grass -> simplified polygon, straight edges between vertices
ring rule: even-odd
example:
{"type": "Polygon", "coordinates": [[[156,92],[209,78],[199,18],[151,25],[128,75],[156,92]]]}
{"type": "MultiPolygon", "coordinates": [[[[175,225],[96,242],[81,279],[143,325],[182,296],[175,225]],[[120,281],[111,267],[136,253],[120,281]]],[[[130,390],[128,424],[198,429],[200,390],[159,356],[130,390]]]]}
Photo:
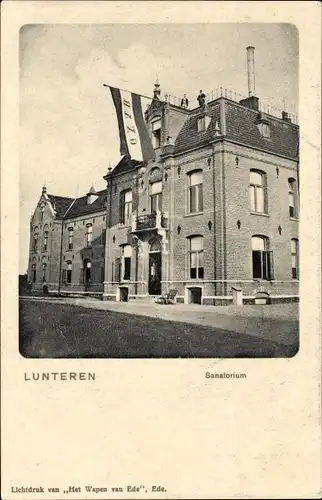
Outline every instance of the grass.
{"type": "Polygon", "coordinates": [[[296,346],[287,346],[245,334],[240,334],[214,328],[116,312],[88,309],[73,305],[23,301],[20,305],[20,326],[19,339],[20,353],[27,358],[189,358],[220,358],[285,357],[293,356],[297,351],[296,346]]]}

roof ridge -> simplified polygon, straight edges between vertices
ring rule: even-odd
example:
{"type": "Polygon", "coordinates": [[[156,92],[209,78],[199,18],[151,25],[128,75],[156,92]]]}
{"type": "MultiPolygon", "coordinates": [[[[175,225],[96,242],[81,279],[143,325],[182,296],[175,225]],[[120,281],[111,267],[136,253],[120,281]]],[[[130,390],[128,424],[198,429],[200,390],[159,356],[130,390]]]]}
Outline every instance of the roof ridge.
{"type": "Polygon", "coordinates": [[[73,200],[74,198],[66,196],[56,195],[51,194],[47,194],[48,197],[59,198],[68,199],[73,200]]]}

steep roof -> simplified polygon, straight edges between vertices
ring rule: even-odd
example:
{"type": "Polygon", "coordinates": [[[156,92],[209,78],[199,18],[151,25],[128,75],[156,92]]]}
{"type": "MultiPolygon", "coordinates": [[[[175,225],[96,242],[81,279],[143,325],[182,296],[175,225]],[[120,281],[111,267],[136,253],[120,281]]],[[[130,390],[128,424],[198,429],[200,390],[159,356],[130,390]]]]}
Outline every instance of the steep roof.
{"type": "Polygon", "coordinates": [[[295,125],[267,114],[264,115],[265,120],[270,126],[270,138],[266,138],[261,135],[257,126],[258,112],[249,108],[242,106],[230,101],[226,101],[225,108],[227,138],[237,142],[241,142],[252,147],[268,151],[272,153],[291,158],[296,158],[298,153],[299,128],[295,125]]]}
{"type": "Polygon", "coordinates": [[[112,176],[122,174],[128,172],[132,170],[137,166],[143,162],[132,159],[128,158],[124,156],[114,168],[111,172],[112,176]]]}
{"type": "Polygon", "coordinates": [[[62,218],[67,210],[73,202],[73,198],[59,196],[48,194],[48,197],[54,209],[55,209],[57,218],[62,218]]]}
{"type": "Polygon", "coordinates": [[[105,188],[104,190],[94,193],[99,197],[90,204],[87,204],[88,196],[83,196],[74,200],[74,203],[70,207],[66,214],[66,218],[72,218],[78,216],[84,215],[104,210],[106,207],[106,201],[107,191],[105,188]]]}
{"type": "Polygon", "coordinates": [[[299,128],[298,126],[267,114],[264,115],[266,122],[269,123],[271,131],[269,139],[262,136],[257,126],[258,120],[258,111],[251,109],[236,102],[224,98],[220,98],[208,104],[208,115],[212,118],[206,131],[197,132],[197,121],[202,112],[201,109],[193,110],[183,126],[175,142],[175,153],[181,153],[194,148],[205,146],[211,140],[215,139],[215,126],[217,121],[221,130],[222,128],[220,117],[220,100],[223,99],[224,103],[224,113],[226,125],[226,133],[225,138],[236,142],[242,143],[248,146],[266,151],[282,156],[296,159],[298,155],[299,128]]]}
{"type": "Polygon", "coordinates": [[[183,152],[188,150],[207,145],[209,141],[215,137],[215,128],[216,122],[220,122],[220,106],[219,102],[217,102],[208,108],[208,115],[211,119],[210,123],[205,131],[197,132],[197,122],[202,113],[201,109],[193,110],[180,131],[175,142],[175,153],[183,152]]]}

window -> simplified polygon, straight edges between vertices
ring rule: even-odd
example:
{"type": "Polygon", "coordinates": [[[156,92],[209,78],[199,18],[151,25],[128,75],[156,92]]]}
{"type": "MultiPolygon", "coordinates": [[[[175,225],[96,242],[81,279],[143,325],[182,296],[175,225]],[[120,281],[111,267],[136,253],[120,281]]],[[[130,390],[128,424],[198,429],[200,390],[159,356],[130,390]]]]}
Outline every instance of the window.
{"type": "Polygon", "coordinates": [[[197,123],[197,131],[200,132],[205,131],[208,127],[211,120],[212,119],[208,116],[205,116],[198,118],[197,123]]]}
{"type": "Polygon", "coordinates": [[[46,276],[47,264],[46,262],[42,262],[42,281],[45,282],[46,282],[46,276]]]}
{"type": "Polygon", "coordinates": [[[69,261],[67,263],[66,281],[67,284],[70,284],[72,280],[72,263],[73,262],[69,261]]]}
{"type": "Polygon", "coordinates": [[[33,242],[33,251],[36,252],[37,252],[38,246],[38,236],[39,238],[38,232],[38,228],[35,228],[35,230],[33,242]]]}
{"type": "Polygon", "coordinates": [[[121,276],[123,280],[130,280],[131,278],[131,265],[132,247],[129,245],[125,245],[121,247],[122,249],[122,271],[121,276]]]}
{"type": "Polygon", "coordinates": [[[291,242],[291,258],[292,274],[292,278],[295,279],[299,279],[299,247],[298,240],[296,239],[292,239],[291,242]]]}
{"type": "Polygon", "coordinates": [[[128,190],[120,193],[120,205],[119,220],[120,224],[129,225],[131,224],[132,208],[132,190],[128,190]]]}
{"type": "Polygon", "coordinates": [[[161,142],[161,120],[159,119],[157,120],[152,122],[152,144],[154,149],[160,148],[161,142]]]}
{"type": "Polygon", "coordinates": [[[261,213],[265,213],[265,204],[266,206],[265,199],[265,174],[260,172],[254,171],[250,171],[250,203],[252,212],[261,213]]]}
{"type": "Polygon", "coordinates": [[[289,192],[288,196],[289,204],[289,217],[293,218],[297,217],[297,210],[296,183],[295,179],[291,178],[288,179],[289,192]]]}
{"type": "Polygon", "coordinates": [[[198,118],[197,123],[197,131],[200,132],[205,130],[205,117],[201,117],[203,118],[198,118]]]}
{"type": "Polygon", "coordinates": [[[274,275],[273,256],[273,252],[269,248],[269,239],[263,236],[252,236],[252,257],[253,275],[253,279],[261,279],[268,280],[273,279],[274,275]]]}
{"type": "Polygon", "coordinates": [[[91,246],[92,242],[92,224],[88,224],[86,227],[86,246],[89,247],[91,246]]]}
{"type": "Polygon", "coordinates": [[[90,283],[91,279],[91,261],[89,260],[85,260],[84,263],[84,284],[86,284],[90,283]]]}
{"type": "Polygon", "coordinates": [[[70,227],[68,230],[68,250],[72,250],[73,248],[73,227],[70,227]]]}
{"type": "Polygon", "coordinates": [[[188,205],[189,203],[188,209],[189,213],[197,213],[203,211],[203,175],[202,171],[195,171],[197,172],[190,173],[188,177],[189,189],[188,187],[189,193],[189,198],[188,205]]]}
{"type": "Polygon", "coordinates": [[[266,123],[259,123],[257,126],[259,131],[263,137],[268,138],[270,138],[270,125],[266,123]]]}
{"type": "Polygon", "coordinates": [[[162,210],[162,181],[158,181],[150,184],[150,211],[151,213],[155,213],[162,210]]]}
{"type": "Polygon", "coordinates": [[[32,282],[35,283],[36,281],[36,263],[33,263],[32,266],[32,282]]]}
{"type": "Polygon", "coordinates": [[[48,250],[48,234],[49,234],[48,230],[48,226],[45,226],[44,237],[44,243],[43,250],[46,251],[48,250]]]}
{"type": "Polygon", "coordinates": [[[192,279],[198,278],[203,279],[204,277],[203,253],[203,236],[195,236],[190,238],[189,239],[189,277],[192,279]]]}

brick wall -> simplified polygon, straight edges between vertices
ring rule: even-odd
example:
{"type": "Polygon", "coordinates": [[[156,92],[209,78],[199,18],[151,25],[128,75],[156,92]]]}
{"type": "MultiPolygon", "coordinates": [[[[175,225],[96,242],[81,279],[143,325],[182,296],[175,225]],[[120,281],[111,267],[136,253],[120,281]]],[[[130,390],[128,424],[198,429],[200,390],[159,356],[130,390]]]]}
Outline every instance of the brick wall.
{"type": "Polygon", "coordinates": [[[72,279],[71,284],[67,284],[62,281],[62,290],[85,290],[83,276],[83,265],[84,259],[90,259],[91,263],[91,281],[86,288],[102,291],[104,276],[105,244],[106,222],[106,212],[101,211],[96,213],[65,220],[63,224],[62,270],[62,278],[63,276],[63,270],[67,270],[68,262],[72,262],[72,279]],[[92,243],[90,247],[87,247],[86,233],[88,224],[92,224],[92,243]],[[69,228],[73,228],[73,248],[69,250],[68,245],[69,228]]]}
{"type": "Polygon", "coordinates": [[[226,279],[252,280],[252,254],[251,239],[253,235],[263,235],[269,238],[269,244],[274,256],[274,277],[277,282],[285,281],[290,283],[273,288],[280,293],[285,290],[289,293],[298,293],[298,281],[292,280],[291,265],[291,238],[298,238],[298,220],[289,218],[288,193],[288,177],[297,178],[296,163],[242,147],[225,144],[224,165],[224,179],[226,195],[225,205],[226,211],[226,279]],[[252,214],[250,208],[249,181],[250,169],[255,169],[265,173],[266,179],[267,215],[252,214]],[[240,161],[236,165],[236,155],[240,161]],[[241,222],[238,230],[237,221],[241,222]],[[281,234],[279,234],[279,225],[281,229],[281,234]]]}

